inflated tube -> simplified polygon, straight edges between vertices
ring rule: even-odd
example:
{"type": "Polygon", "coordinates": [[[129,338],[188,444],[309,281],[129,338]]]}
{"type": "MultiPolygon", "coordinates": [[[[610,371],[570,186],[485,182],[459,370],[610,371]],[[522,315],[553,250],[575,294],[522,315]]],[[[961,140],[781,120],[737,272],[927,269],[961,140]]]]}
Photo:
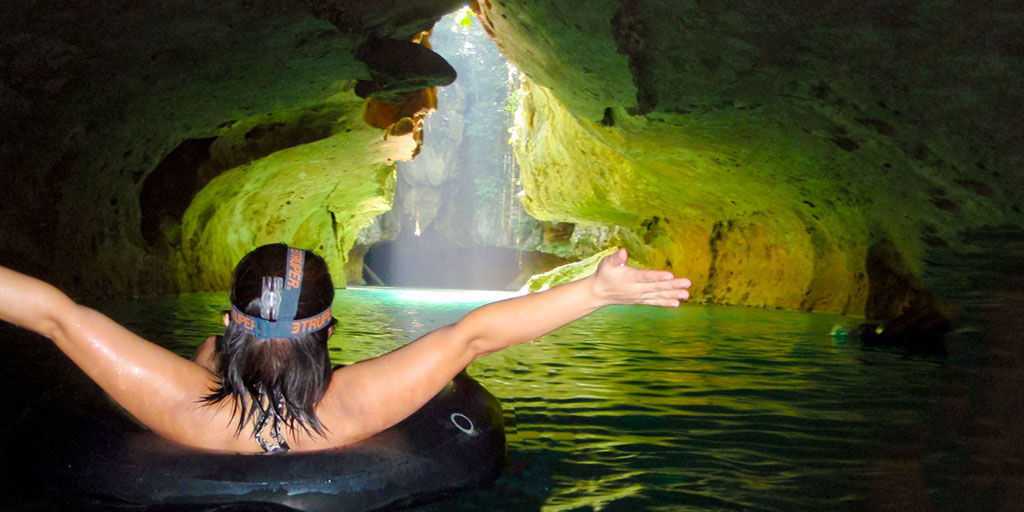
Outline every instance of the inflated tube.
{"type": "Polygon", "coordinates": [[[24,416],[19,428],[22,447],[17,466],[20,483],[41,491],[139,504],[214,504],[248,502],[274,503],[305,511],[360,511],[430,500],[456,491],[493,484],[505,464],[505,438],[501,408],[494,396],[463,372],[415,414],[393,427],[365,441],[340,449],[316,452],[263,455],[212,454],[168,442],[137,423],[93,386],[51,397],[24,416]]]}

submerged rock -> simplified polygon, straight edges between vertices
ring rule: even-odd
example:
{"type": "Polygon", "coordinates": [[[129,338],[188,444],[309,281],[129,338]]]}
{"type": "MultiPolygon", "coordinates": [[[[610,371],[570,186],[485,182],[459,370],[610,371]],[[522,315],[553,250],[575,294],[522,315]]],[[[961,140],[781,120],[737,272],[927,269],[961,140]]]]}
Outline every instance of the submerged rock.
{"type": "Polygon", "coordinates": [[[918,306],[912,307],[885,323],[864,323],[851,330],[851,335],[856,337],[867,346],[884,346],[901,348],[910,354],[931,355],[944,355],[946,351],[944,336],[952,327],[952,319],[941,312],[918,306]]]}

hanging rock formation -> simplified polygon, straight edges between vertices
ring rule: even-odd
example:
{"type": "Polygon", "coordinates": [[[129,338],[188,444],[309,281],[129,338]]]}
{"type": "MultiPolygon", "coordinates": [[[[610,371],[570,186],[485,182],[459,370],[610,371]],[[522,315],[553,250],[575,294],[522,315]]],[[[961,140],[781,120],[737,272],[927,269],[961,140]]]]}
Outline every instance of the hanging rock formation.
{"type": "Polygon", "coordinates": [[[362,98],[370,97],[388,103],[400,103],[410,94],[437,86],[450,85],[456,78],[455,69],[440,56],[430,50],[427,46],[416,42],[393,39],[373,38],[364,43],[357,51],[356,57],[367,66],[371,79],[358,81],[355,88],[355,93],[362,98]]]}

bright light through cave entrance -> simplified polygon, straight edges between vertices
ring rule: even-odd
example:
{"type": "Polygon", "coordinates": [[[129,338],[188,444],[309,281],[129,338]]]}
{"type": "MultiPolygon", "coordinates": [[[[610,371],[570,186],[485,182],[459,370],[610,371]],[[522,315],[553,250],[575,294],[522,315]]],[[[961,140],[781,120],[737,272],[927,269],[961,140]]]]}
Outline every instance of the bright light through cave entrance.
{"type": "Polygon", "coordinates": [[[518,73],[509,65],[482,28],[479,21],[465,10],[450,14],[437,23],[430,41],[433,50],[444,57],[456,70],[459,78],[450,86],[438,88],[438,110],[425,118],[423,147],[414,161],[398,163],[398,181],[393,210],[377,218],[370,229],[384,239],[373,244],[364,258],[364,278],[368,284],[408,287],[459,288],[500,290],[518,288],[528,276],[521,276],[524,248],[537,245],[542,232],[539,222],[526,215],[516,196],[521,191],[515,159],[508,139],[517,103],[518,73]]]}

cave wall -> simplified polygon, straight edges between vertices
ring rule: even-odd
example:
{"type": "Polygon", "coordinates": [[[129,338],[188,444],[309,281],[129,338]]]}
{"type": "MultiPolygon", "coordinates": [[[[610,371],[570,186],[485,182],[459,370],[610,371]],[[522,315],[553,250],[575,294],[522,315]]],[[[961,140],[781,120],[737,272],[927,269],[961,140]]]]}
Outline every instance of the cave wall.
{"type": "MultiPolygon", "coordinates": [[[[621,243],[644,265],[670,268],[695,280],[694,296],[710,302],[838,311],[887,317],[924,295],[918,280],[930,247],[962,248],[964,235],[983,225],[1021,224],[1022,67],[1024,15],[1013,2],[960,3],[941,0],[860,3],[616,0],[579,2],[488,0],[475,4],[482,24],[524,76],[513,143],[521,167],[525,207],[545,225],[542,250],[577,259],[621,243]]],[[[372,216],[390,207],[394,162],[416,153],[424,117],[437,99],[430,88],[452,76],[389,52],[416,37],[460,2],[307,0],[200,2],[192,0],[87,3],[49,0],[3,3],[0,36],[0,173],[0,262],[48,280],[78,296],[148,294],[223,287],[233,260],[255,243],[286,241],[324,251],[334,272],[354,273],[348,249],[372,216]]]]}
{"type": "Polygon", "coordinates": [[[695,297],[709,302],[823,310],[891,317],[908,304],[927,297],[917,281],[930,246],[961,248],[966,234],[984,225],[1021,224],[1021,99],[1023,38],[1016,28],[1024,16],[1013,2],[985,2],[985,8],[943,1],[828,3],[794,1],[766,3],[633,0],[597,0],[582,9],[573,2],[485,0],[474,6],[502,50],[526,74],[515,142],[523,177],[528,212],[543,220],[569,222],[610,232],[645,265],[670,268],[693,279],[695,297]]]}
{"type": "MultiPolygon", "coordinates": [[[[458,4],[454,2],[388,2],[364,3],[250,0],[209,3],[189,0],[85,2],[46,0],[38,2],[4,2],[0,9],[0,133],[0,167],[5,184],[0,195],[0,263],[42,277],[77,296],[156,294],[222,286],[233,263],[251,244],[274,241],[325,246],[332,269],[341,268],[356,226],[334,229],[328,211],[340,222],[368,223],[367,215],[389,207],[394,161],[411,157],[415,144],[413,132],[383,141],[383,131],[364,122],[364,100],[354,93],[359,81],[372,84],[377,76],[358,53],[367,40],[385,38],[409,40],[458,4]],[[297,196],[289,206],[258,190],[262,182],[297,196]],[[204,200],[186,217],[185,210],[200,189],[204,200]],[[281,169],[295,166],[296,176],[280,177],[281,169]],[[309,231],[322,230],[315,245],[309,231]],[[244,212],[238,202],[253,200],[244,212]]],[[[403,104],[369,111],[385,129],[397,120],[388,116],[412,117],[430,108],[430,93],[403,104]]]]}
{"type": "MultiPolygon", "coordinates": [[[[177,281],[190,290],[226,290],[230,285],[228,271],[253,247],[284,240],[293,245],[313,250],[325,258],[333,276],[338,276],[339,286],[344,286],[345,265],[361,228],[390,209],[395,187],[394,155],[412,155],[417,143],[410,137],[383,137],[375,130],[349,128],[362,122],[358,116],[349,123],[345,118],[335,120],[343,129],[323,139],[283,149],[251,162],[225,171],[207,184],[195,195],[183,216],[180,231],[183,264],[178,269],[177,281]]],[[[358,112],[363,101],[340,92],[340,112],[358,112]]]]}

